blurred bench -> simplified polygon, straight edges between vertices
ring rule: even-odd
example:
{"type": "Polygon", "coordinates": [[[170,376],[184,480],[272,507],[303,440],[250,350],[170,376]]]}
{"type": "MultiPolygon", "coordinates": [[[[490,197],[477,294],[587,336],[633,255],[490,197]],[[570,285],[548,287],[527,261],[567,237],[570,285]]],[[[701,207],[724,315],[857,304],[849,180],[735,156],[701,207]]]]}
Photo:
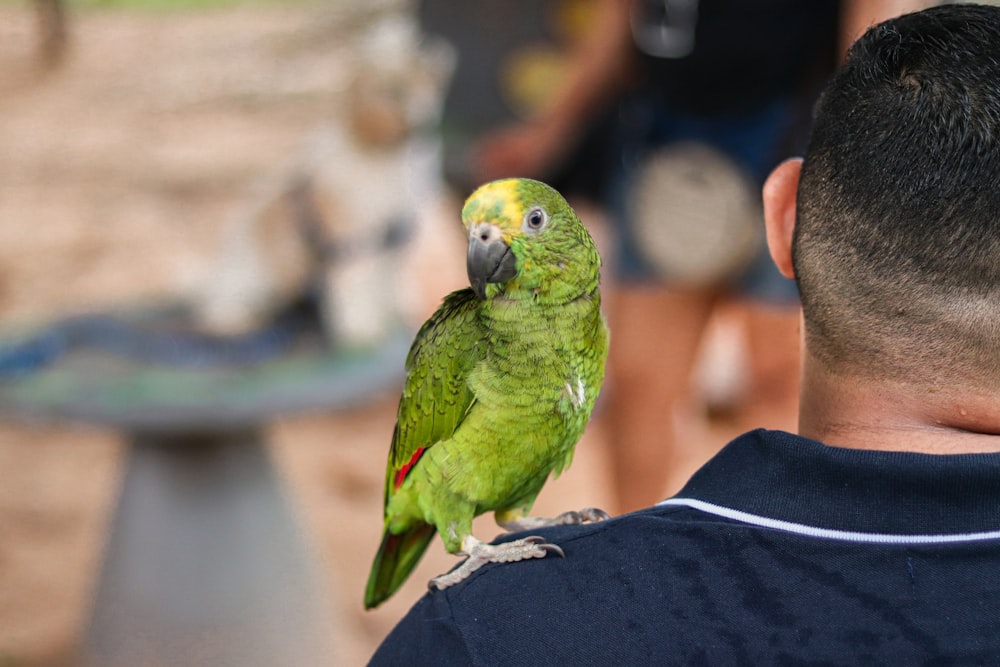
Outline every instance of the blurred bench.
{"type": "Polygon", "coordinates": [[[84,642],[84,663],[108,667],[152,664],[201,665],[330,665],[335,631],[325,602],[326,588],[266,450],[265,426],[275,416],[306,410],[346,409],[387,391],[398,391],[411,332],[403,332],[377,349],[349,351],[329,348],[312,319],[292,319],[255,337],[227,341],[185,333],[178,309],[70,318],[0,344],[0,414],[21,419],[79,421],[118,429],[130,444],[121,489],[112,521],[84,642]]]}

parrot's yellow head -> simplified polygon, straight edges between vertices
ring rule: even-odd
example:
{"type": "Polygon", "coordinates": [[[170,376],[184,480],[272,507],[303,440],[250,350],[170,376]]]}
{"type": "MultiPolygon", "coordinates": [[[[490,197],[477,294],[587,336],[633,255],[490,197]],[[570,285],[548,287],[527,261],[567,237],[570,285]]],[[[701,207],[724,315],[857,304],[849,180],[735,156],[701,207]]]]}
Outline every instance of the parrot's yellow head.
{"type": "Polygon", "coordinates": [[[529,294],[534,300],[564,302],[595,290],[599,281],[600,258],[590,235],[566,201],[556,190],[541,182],[519,177],[490,182],[480,187],[467,200],[462,211],[462,220],[469,234],[467,268],[471,286],[479,297],[485,299],[502,292],[509,296],[529,294]]]}

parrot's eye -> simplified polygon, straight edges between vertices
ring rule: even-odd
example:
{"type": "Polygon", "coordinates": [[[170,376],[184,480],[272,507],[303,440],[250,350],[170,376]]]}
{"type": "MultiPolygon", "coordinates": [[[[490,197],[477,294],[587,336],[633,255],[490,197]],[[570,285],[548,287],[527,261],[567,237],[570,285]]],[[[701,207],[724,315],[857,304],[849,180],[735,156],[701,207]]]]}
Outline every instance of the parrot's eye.
{"type": "Polygon", "coordinates": [[[524,226],[529,230],[536,231],[541,229],[547,221],[548,217],[545,211],[541,208],[535,207],[528,211],[524,219],[524,226]]]}

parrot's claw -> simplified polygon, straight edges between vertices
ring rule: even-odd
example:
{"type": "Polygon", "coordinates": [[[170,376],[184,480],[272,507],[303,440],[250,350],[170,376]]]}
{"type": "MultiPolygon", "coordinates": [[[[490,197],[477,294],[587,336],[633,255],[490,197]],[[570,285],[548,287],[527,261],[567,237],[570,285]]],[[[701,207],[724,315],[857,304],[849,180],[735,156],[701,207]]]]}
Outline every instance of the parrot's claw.
{"type": "Polygon", "coordinates": [[[464,551],[468,556],[457,569],[429,580],[428,587],[432,590],[443,590],[464,580],[487,563],[510,563],[532,558],[543,558],[551,552],[565,558],[565,552],[557,545],[548,543],[541,536],[530,536],[520,539],[495,545],[477,541],[464,551]]]}
{"type": "Polygon", "coordinates": [[[556,516],[553,520],[553,525],[576,525],[591,522],[598,522],[610,519],[610,515],[606,512],[598,508],[589,507],[578,511],[568,511],[556,516]]]}
{"type": "Polygon", "coordinates": [[[530,536],[508,543],[504,543],[498,546],[503,546],[507,544],[514,544],[523,543],[527,545],[532,545],[530,551],[519,557],[512,557],[508,560],[500,560],[496,562],[509,562],[521,560],[527,558],[538,558],[545,557],[549,552],[554,553],[561,557],[566,557],[562,548],[555,544],[546,542],[544,538],[540,536],[530,536]]]}

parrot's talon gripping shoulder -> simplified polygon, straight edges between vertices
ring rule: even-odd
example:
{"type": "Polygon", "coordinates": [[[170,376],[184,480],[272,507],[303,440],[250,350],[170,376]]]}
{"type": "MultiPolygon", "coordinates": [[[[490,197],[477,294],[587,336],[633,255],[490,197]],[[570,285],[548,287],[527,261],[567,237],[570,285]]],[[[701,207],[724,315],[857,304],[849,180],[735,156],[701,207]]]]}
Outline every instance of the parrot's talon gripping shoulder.
{"type": "Polygon", "coordinates": [[[549,553],[553,553],[565,559],[565,552],[561,547],[553,543],[546,542],[545,539],[539,536],[530,536],[516,541],[532,544],[536,550],[541,550],[545,552],[538,555],[534,555],[538,551],[533,551],[531,555],[527,555],[521,558],[516,558],[511,560],[520,560],[527,558],[544,557],[549,553]]]}
{"type": "Polygon", "coordinates": [[[604,521],[610,518],[609,513],[597,508],[589,507],[576,511],[570,511],[564,512],[554,517],[548,517],[528,516],[515,519],[498,519],[498,524],[509,532],[515,532],[529,530],[533,530],[544,527],[574,525],[604,521]]]}
{"type": "Polygon", "coordinates": [[[592,507],[588,507],[576,512],[568,512],[567,514],[577,515],[578,523],[593,523],[605,521],[611,518],[607,512],[601,509],[592,507]]]}
{"type": "Polygon", "coordinates": [[[450,572],[431,579],[428,583],[429,590],[443,590],[464,580],[487,563],[507,563],[536,558],[545,558],[550,552],[565,558],[565,552],[558,545],[546,542],[541,536],[531,536],[494,545],[478,541],[470,536],[466,538],[466,543],[473,542],[466,548],[467,558],[460,565],[450,572]]]}

